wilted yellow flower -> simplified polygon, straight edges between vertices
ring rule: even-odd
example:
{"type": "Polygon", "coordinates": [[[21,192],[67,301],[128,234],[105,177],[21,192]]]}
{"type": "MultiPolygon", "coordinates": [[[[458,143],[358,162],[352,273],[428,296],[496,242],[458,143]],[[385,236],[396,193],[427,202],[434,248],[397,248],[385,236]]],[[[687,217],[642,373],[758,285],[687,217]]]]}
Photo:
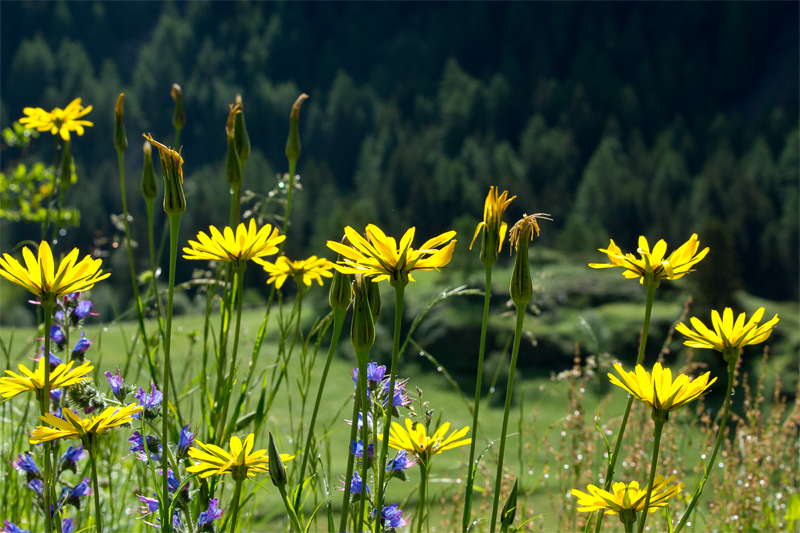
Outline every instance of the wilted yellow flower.
{"type": "MultiPolygon", "coordinates": [[[[613,493],[604,490],[593,485],[588,485],[589,495],[576,489],[571,490],[571,494],[577,497],[577,510],[581,512],[591,512],[604,509],[607,514],[622,514],[628,511],[639,512],[643,510],[646,497],[648,490],[640,488],[638,482],[634,481],[629,484],[622,482],[613,483],[613,493]]],[[[648,508],[648,513],[653,513],[659,508],[666,506],[669,499],[680,493],[684,484],[669,485],[676,477],[672,476],[666,479],[659,475],[654,478],[653,488],[648,508]]],[[[630,517],[635,519],[635,514],[630,517]]]]}
{"type": "Polygon", "coordinates": [[[641,365],[637,365],[635,372],[625,372],[619,362],[613,366],[623,379],[624,383],[612,374],[608,373],[611,383],[625,389],[648,406],[655,412],[666,413],[673,411],[709,392],[709,387],[715,382],[716,378],[709,381],[710,371],[693,380],[684,374],[680,374],[673,382],[671,370],[662,368],[661,364],[657,362],[654,366],[652,376],[641,365]]]}
{"type": "MultiPolygon", "coordinates": [[[[33,372],[22,364],[18,365],[21,375],[9,370],[4,371],[10,376],[0,377],[0,395],[4,398],[11,398],[23,392],[34,391],[38,393],[45,388],[45,365],[48,358],[43,356],[39,360],[38,368],[33,372]]],[[[88,360],[73,370],[74,360],[65,364],[61,364],[49,373],[49,390],[73,385],[90,378],[85,377],[94,369],[88,360]]]]}
{"type": "MultiPolygon", "coordinates": [[[[232,436],[230,440],[230,453],[217,446],[196,441],[200,448],[194,447],[189,449],[188,455],[197,461],[196,465],[186,468],[189,473],[199,473],[201,478],[206,478],[213,475],[221,475],[230,472],[235,480],[253,476],[257,473],[267,473],[269,464],[268,451],[263,449],[253,452],[254,442],[254,434],[249,434],[243,443],[237,436],[232,436]]],[[[294,455],[280,454],[281,458],[284,462],[293,459],[294,455]]]]}
{"type": "Polygon", "coordinates": [[[537,214],[530,215],[524,214],[522,219],[519,220],[512,228],[510,234],[510,243],[513,248],[518,249],[520,241],[524,239],[532,241],[534,236],[539,236],[540,230],[537,219],[550,220],[550,214],[542,213],[535,213],[537,214]]]}
{"type": "Polygon", "coordinates": [[[286,256],[280,256],[274,263],[254,258],[254,262],[259,263],[270,276],[266,283],[274,283],[277,289],[281,288],[288,277],[294,278],[298,284],[302,283],[309,287],[315,279],[321,287],[323,284],[322,277],[330,278],[334,276],[331,270],[334,264],[323,258],[319,258],[312,256],[305,260],[297,261],[290,261],[286,256]]]}
{"type": "Polygon", "coordinates": [[[84,126],[93,126],[93,123],[85,120],[77,120],[81,117],[89,113],[92,109],[91,105],[85,108],[81,104],[81,98],[75,98],[65,109],[55,108],[49,113],[41,108],[33,108],[27,107],[22,110],[26,116],[19,120],[20,124],[42,131],[49,131],[54,135],[58,134],[66,141],[70,140],[70,131],[76,131],[79,136],[82,136],[84,132],[84,126]]]}
{"type": "Polygon", "coordinates": [[[32,293],[39,296],[43,303],[49,299],[54,300],[64,294],[88,290],[97,282],[109,277],[108,273],[103,275],[100,269],[103,261],[87,256],[76,264],[79,252],[77,248],[72,250],[60,263],[57,274],[54,270],[54,262],[52,252],[46,241],[41,241],[38,251],[38,260],[26,246],[22,250],[25,267],[9,255],[5,253],[0,261],[0,275],[24,287],[32,293]]]}
{"type": "Polygon", "coordinates": [[[199,260],[214,260],[237,263],[242,265],[249,260],[275,254],[278,252],[278,244],[285,240],[285,236],[279,235],[278,229],[268,224],[257,231],[255,219],[251,219],[248,228],[243,222],[237,227],[235,235],[231,227],[225,227],[222,233],[215,226],[210,226],[211,237],[201,231],[196,238],[201,242],[189,241],[191,247],[183,248],[185,253],[184,258],[199,260]]]}
{"type": "Polygon", "coordinates": [[[412,422],[408,417],[405,421],[406,429],[396,422],[392,422],[389,439],[389,445],[398,450],[405,450],[414,454],[422,461],[426,462],[428,458],[441,452],[450,449],[470,444],[471,438],[462,439],[469,432],[469,427],[453,431],[449,436],[445,437],[451,423],[445,423],[430,437],[426,435],[425,424],[412,422]]]}
{"type": "Polygon", "coordinates": [[[734,323],[732,308],[725,308],[722,319],[716,310],[712,310],[712,323],[714,331],[709,330],[697,317],[691,317],[691,322],[696,331],[691,330],[684,324],[680,322],[675,329],[687,337],[686,345],[695,348],[704,348],[716,350],[722,352],[730,362],[734,362],[738,357],[738,350],[744,346],[758,344],[766,340],[779,320],[777,313],[772,319],[760,326],[758,324],[763,316],[765,310],[761,306],[745,324],[746,314],[741,312],[734,323]]]}
{"type": "Polygon", "coordinates": [[[71,410],[65,407],[62,411],[64,418],[59,418],[49,413],[39,417],[42,420],[55,428],[37,426],[33,432],[29,443],[37,444],[62,438],[82,440],[103,434],[107,429],[133,421],[133,415],[142,411],[143,407],[134,403],[124,406],[110,406],[101,413],[88,419],[81,419],[71,410]]]}
{"type": "Polygon", "coordinates": [[[665,240],[659,240],[651,252],[645,236],[639,236],[639,247],[637,251],[640,256],[639,260],[630,253],[623,255],[621,250],[611,239],[609,249],[600,249],[600,251],[606,253],[611,263],[592,263],[588,265],[593,268],[608,268],[619,267],[625,269],[623,275],[627,278],[640,278],[640,283],[644,284],[647,274],[651,273],[656,284],[663,278],[671,280],[678,279],[682,277],[692,269],[690,268],[704,258],[709,251],[708,247],[697,253],[699,246],[697,235],[693,234],[691,238],[666,259],[664,257],[667,247],[665,240]]]}
{"type": "Polygon", "coordinates": [[[482,228],[484,229],[482,248],[482,261],[484,255],[491,259],[496,260],[496,254],[493,249],[497,247],[497,254],[501,251],[503,242],[507,229],[507,224],[502,221],[503,214],[508,206],[516,197],[507,198],[509,191],[505,191],[498,197],[498,189],[491,185],[489,193],[486,197],[483,216],[483,221],[479,223],[475,231],[470,247],[471,249],[482,228]]]}
{"type": "Polygon", "coordinates": [[[456,241],[452,239],[444,248],[436,249],[456,235],[456,231],[450,231],[426,241],[419,250],[414,250],[411,246],[416,228],[409,229],[401,239],[399,249],[394,238],[386,236],[377,226],[371,224],[366,227],[367,240],[349,226],[345,228],[345,233],[352,247],[333,241],[327,241],[327,246],[342,255],[345,258],[333,267],[343,274],[362,274],[368,276],[376,276],[373,281],[389,280],[393,286],[397,283],[404,285],[413,280],[410,273],[415,270],[438,270],[450,262],[456,241]]]}

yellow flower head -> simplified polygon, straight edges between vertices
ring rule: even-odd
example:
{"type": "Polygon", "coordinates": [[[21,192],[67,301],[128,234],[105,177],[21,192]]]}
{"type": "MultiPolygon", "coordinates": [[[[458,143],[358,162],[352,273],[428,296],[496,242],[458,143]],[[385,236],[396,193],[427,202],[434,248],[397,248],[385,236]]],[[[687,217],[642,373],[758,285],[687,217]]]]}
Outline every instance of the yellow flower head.
{"type": "Polygon", "coordinates": [[[191,248],[182,248],[185,253],[184,258],[200,260],[214,260],[237,263],[242,265],[249,260],[275,254],[278,252],[278,244],[285,240],[285,236],[279,235],[278,229],[268,224],[257,231],[255,219],[251,219],[248,227],[243,223],[238,225],[235,235],[231,227],[225,227],[222,233],[215,226],[210,226],[211,237],[201,231],[196,238],[201,242],[189,241],[191,248]]]}
{"type": "MultiPolygon", "coordinates": [[[[5,370],[9,376],[0,377],[0,395],[4,398],[11,398],[23,392],[33,391],[38,393],[45,388],[45,365],[48,358],[43,356],[39,360],[38,368],[33,372],[23,365],[18,365],[21,375],[9,370],[5,370]]],[[[90,378],[85,377],[94,369],[88,360],[73,370],[74,360],[65,364],[61,364],[49,373],[49,390],[73,385],[90,378]]]]}
{"type": "Polygon", "coordinates": [[[412,281],[411,272],[415,270],[438,270],[448,264],[451,260],[456,240],[450,240],[456,235],[456,231],[450,231],[426,241],[419,250],[411,248],[416,228],[409,229],[401,239],[399,249],[394,238],[386,236],[377,226],[371,224],[366,227],[367,240],[349,226],[345,228],[345,233],[352,247],[333,241],[328,241],[327,246],[345,258],[333,267],[343,274],[362,274],[368,276],[376,276],[373,281],[389,280],[392,285],[399,284],[403,286],[412,281]],[[449,240],[450,241],[444,248],[436,249],[449,240]]]}
{"type": "Polygon", "coordinates": [[[91,288],[95,283],[108,277],[110,274],[102,274],[100,259],[92,259],[89,255],[76,264],[79,252],[77,248],[72,250],[60,263],[57,273],[55,272],[53,256],[50,248],[46,241],[42,241],[38,250],[38,261],[27,247],[23,247],[24,268],[16,259],[5,253],[0,261],[0,275],[24,287],[32,293],[40,297],[43,303],[49,299],[56,299],[67,293],[85,291],[91,288]]]}
{"type": "Polygon", "coordinates": [[[675,410],[707,393],[710,386],[715,382],[716,378],[709,381],[710,371],[693,380],[684,374],[679,374],[673,382],[671,370],[662,368],[661,364],[657,362],[654,366],[652,376],[641,365],[637,365],[635,372],[625,372],[619,362],[613,366],[624,381],[620,381],[617,377],[608,373],[611,383],[625,389],[656,412],[667,413],[675,410]]]}
{"type": "Polygon", "coordinates": [[[104,433],[107,429],[133,421],[133,415],[142,411],[143,407],[134,403],[122,407],[112,405],[99,414],[88,419],[81,419],[71,410],[65,407],[62,411],[64,418],[59,418],[49,413],[39,417],[42,421],[55,427],[36,426],[29,443],[37,444],[62,438],[81,440],[104,433]]]}
{"type": "Polygon", "coordinates": [[[704,348],[716,350],[725,353],[735,353],[738,358],[738,349],[744,346],[758,344],[766,340],[779,320],[777,313],[772,319],[760,326],[758,324],[763,316],[765,310],[762,306],[753,315],[749,321],[745,322],[746,314],[741,312],[734,323],[733,312],[731,308],[725,308],[722,318],[716,310],[712,310],[712,323],[714,331],[709,330],[697,317],[691,317],[691,322],[696,331],[693,331],[681,322],[675,329],[687,337],[686,345],[695,348],[704,348]]]}
{"type": "Polygon", "coordinates": [[[396,422],[392,422],[389,439],[389,445],[398,450],[405,450],[414,454],[424,463],[430,457],[446,450],[470,444],[471,438],[462,439],[469,432],[469,427],[453,431],[449,436],[444,437],[451,424],[445,423],[430,437],[426,435],[425,425],[421,423],[413,423],[408,417],[405,421],[406,429],[396,422]]]}
{"type": "MultiPolygon", "coordinates": [[[[231,473],[234,479],[242,479],[253,476],[257,473],[268,473],[269,459],[267,453],[264,449],[253,452],[254,442],[254,434],[249,434],[243,443],[237,436],[232,436],[230,440],[230,454],[217,446],[196,441],[200,448],[194,447],[189,449],[188,455],[197,461],[196,465],[186,468],[189,473],[199,473],[201,478],[206,478],[213,475],[221,475],[227,473],[231,473]]],[[[287,454],[280,454],[281,459],[285,462],[295,457],[287,454]]]]}
{"type": "Polygon", "coordinates": [[[512,227],[510,234],[510,242],[511,246],[518,250],[519,244],[523,239],[527,243],[528,239],[532,241],[534,236],[539,236],[540,230],[537,219],[549,220],[552,221],[549,214],[543,213],[537,213],[532,215],[524,214],[522,218],[512,227]]]}
{"type": "Polygon", "coordinates": [[[709,251],[708,247],[697,253],[699,246],[698,236],[694,233],[689,240],[671,254],[668,258],[664,259],[667,247],[665,240],[659,240],[651,251],[645,236],[639,236],[639,247],[637,251],[640,256],[639,260],[630,253],[623,255],[621,250],[611,239],[609,249],[600,249],[600,251],[606,253],[611,263],[592,263],[588,265],[593,268],[608,268],[619,267],[625,269],[623,275],[627,278],[640,278],[640,283],[644,284],[648,274],[652,274],[653,282],[657,284],[663,279],[675,280],[680,278],[691,271],[691,267],[703,259],[709,251]]]}
{"type": "Polygon", "coordinates": [[[503,214],[508,206],[516,197],[507,198],[509,191],[505,191],[498,196],[498,189],[491,185],[489,193],[486,197],[483,216],[483,221],[479,223],[475,231],[470,247],[471,249],[482,228],[484,229],[483,244],[482,249],[484,254],[492,254],[496,245],[498,254],[501,250],[503,241],[507,230],[507,224],[502,221],[503,214]]]}
{"type": "MultiPolygon", "coordinates": [[[[588,485],[589,495],[574,488],[570,493],[577,497],[578,512],[592,512],[598,510],[603,510],[610,515],[623,513],[627,511],[643,511],[646,496],[648,491],[640,488],[638,482],[634,481],[629,484],[622,482],[617,482],[612,485],[613,493],[604,490],[593,485],[588,485]]],[[[653,488],[647,512],[653,513],[659,508],[666,506],[669,499],[679,494],[684,484],[669,485],[675,478],[675,475],[666,479],[658,474],[654,479],[653,488]]]]}
{"type": "Polygon", "coordinates": [[[49,131],[54,135],[58,134],[66,141],[70,140],[70,131],[76,131],[80,137],[84,132],[84,126],[93,126],[92,122],[77,119],[89,113],[92,109],[91,105],[85,108],[81,105],[81,98],[75,98],[65,109],[55,108],[49,113],[41,108],[33,108],[27,107],[22,110],[26,116],[19,120],[20,124],[33,128],[39,131],[49,131]]]}
{"type": "Polygon", "coordinates": [[[286,256],[281,256],[273,263],[254,258],[255,263],[261,264],[263,268],[270,276],[267,283],[274,283],[277,289],[281,288],[288,277],[294,278],[298,284],[302,283],[309,287],[315,279],[321,287],[323,284],[322,277],[333,277],[331,270],[334,264],[323,258],[319,258],[312,256],[305,260],[297,261],[290,261],[286,256]]]}

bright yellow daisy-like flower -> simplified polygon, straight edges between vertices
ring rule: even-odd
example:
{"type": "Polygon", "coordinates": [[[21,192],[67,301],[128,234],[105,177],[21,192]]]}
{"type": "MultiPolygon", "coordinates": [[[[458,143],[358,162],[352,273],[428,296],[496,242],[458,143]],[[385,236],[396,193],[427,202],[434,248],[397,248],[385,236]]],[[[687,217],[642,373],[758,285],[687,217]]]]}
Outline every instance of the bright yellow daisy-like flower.
{"type": "Polygon", "coordinates": [[[428,240],[417,250],[410,247],[415,234],[415,228],[409,229],[402,238],[399,246],[394,238],[386,236],[377,226],[371,224],[366,227],[366,239],[349,226],[344,229],[351,246],[334,241],[328,241],[327,246],[342,255],[344,259],[333,267],[343,274],[362,274],[368,276],[376,276],[373,281],[389,280],[392,286],[398,283],[404,286],[410,281],[414,281],[411,272],[417,270],[438,270],[450,262],[456,241],[451,239],[456,235],[456,231],[450,231],[428,240]],[[449,240],[451,241],[443,248],[436,249],[449,240]]]}
{"type": "Polygon", "coordinates": [[[481,230],[484,229],[483,245],[484,253],[488,254],[497,246],[497,254],[501,251],[503,242],[507,229],[507,224],[501,220],[508,205],[517,197],[508,198],[508,190],[498,196],[498,189],[491,185],[489,193],[486,197],[483,216],[483,221],[479,223],[475,231],[470,247],[471,249],[481,230]]]}
{"type": "Polygon", "coordinates": [[[758,325],[763,316],[765,310],[762,306],[753,315],[750,320],[746,322],[746,314],[742,312],[734,322],[732,308],[726,308],[721,316],[716,310],[712,311],[713,332],[698,319],[692,316],[691,323],[697,331],[693,331],[681,322],[675,329],[687,337],[685,344],[691,347],[713,349],[723,353],[730,352],[737,352],[740,347],[762,343],[768,338],[779,319],[777,313],[773,318],[762,325],[758,325]]]}
{"type": "Polygon", "coordinates": [[[671,370],[663,367],[658,361],[654,366],[652,376],[641,365],[637,365],[635,372],[625,372],[619,362],[613,366],[624,381],[620,381],[614,374],[608,374],[611,383],[625,389],[648,406],[655,412],[666,413],[673,411],[709,392],[709,387],[717,380],[714,378],[709,381],[710,371],[693,380],[684,374],[679,374],[673,382],[671,370]]]}
{"type": "Polygon", "coordinates": [[[277,246],[287,238],[279,233],[278,229],[268,224],[258,230],[254,219],[250,219],[249,228],[242,222],[237,228],[235,234],[231,228],[226,226],[222,233],[215,226],[210,226],[211,237],[202,231],[197,235],[198,242],[189,240],[190,247],[182,248],[185,253],[184,258],[198,260],[213,260],[236,263],[243,266],[248,260],[276,254],[279,250],[277,246]]]}
{"type": "Polygon", "coordinates": [[[608,249],[600,249],[600,251],[606,253],[611,263],[592,263],[588,265],[593,268],[610,268],[619,267],[625,269],[623,275],[627,278],[640,278],[640,283],[644,284],[648,273],[652,274],[653,280],[656,284],[662,279],[676,280],[682,277],[687,273],[691,271],[691,267],[703,259],[710,249],[708,247],[697,253],[699,242],[695,233],[689,240],[671,254],[668,258],[664,259],[668,244],[663,240],[659,240],[651,251],[644,235],[639,237],[638,259],[631,253],[623,255],[621,249],[611,240],[608,249]]]}
{"type": "MultiPolygon", "coordinates": [[[[222,475],[230,472],[235,480],[253,476],[257,473],[267,473],[269,469],[269,459],[267,453],[264,449],[253,452],[254,444],[254,434],[249,434],[243,443],[237,436],[232,436],[230,440],[230,453],[217,446],[196,441],[200,448],[194,447],[189,449],[188,455],[197,461],[196,465],[186,468],[189,473],[199,473],[201,478],[206,478],[213,475],[222,475]]],[[[295,458],[288,454],[280,454],[281,459],[285,462],[295,458]]]]}
{"type": "MultiPolygon", "coordinates": [[[[20,363],[18,367],[21,373],[17,374],[10,370],[5,370],[9,376],[0,377],[0,395],[4,398],[11,398],[23,392],[33,391],[38,393],[45,388],[45,371],[46,357],[41,357],[35,373],[20,363]]],[[[94,369],[88,360],[73,370],[74,360],[67,363],[59,365],[49,373],[49,390],[73,385],[90,378],[85,377],[94,369]]]]}
{"type": "MultiPolygon", "coordinates": [[[[627,512],[643,512],[647,492],[646,488],[640,488],[638,481],[632,481],[631,483],[617,482],[612,486],[613,493],[604,490],[593,485],[588,485],[589,495],[576,489],[571,490],[571,494],[577,497],[578,512],[591,512],[604,509],[607,514],[623,514],[627,512]]],[[[672,476],[666,479],[659,475],[654,478],[653,488],[648,509],[648,513],[654,513],[657,509],[667,505],[669,499],[679,494],[684,484],[669,485],[676,477],[672,476]]]]}
{"type": "Polygon", "coordinates": [[[76,131],[79,136],[82,136],[84,132],[84,126],[93,126],[92,122],[77,119],[89,113],[92,109],[91,105],[85,108],[81,105],[81,98],[75,98],[65,109],[55,108],[50,113],[41,108],[33,108],[27,107],[22,110],[26,116],[20,119],[19,122],[27,127],[34,128],[39,131],[49,131],[54,135],[58,134],[66,141],[70,141],[70,131],[76,131]]]}
{"type": "Polygon", "coordinates": [[[95,283],[108,277],[108,273],[103,275],[100,269],[103,261],[87,256],[76,264],[79,252],[77,248],[73,250],[61,261],[57,272],[55,272],[53,254],[47,242],[42,241],[38,250],[38,260],[26,246],[22,251],[25,267],[16,260],[6,253],[0,261],[0,275],[24,287],[32,293],[40,297],[43,302],[56,299],[67,293],[85,291],[91,288],[95,283]]]}
{"type": "Polygon", "coordinates": [[[389,439],[389,445],[398,450],[405,450],[415,454],[422,462],[426,462],[428,458],[449,449],[471,444],[471,438],[462,439],[469,432],[469,427],[451,432],[449,436],[444,437],[450,427],[450,423],[445,423],[430,437],[426,435],[425,425],[421,423],[414,423],[408,417],[405,421],[406,429],[396,422],[392,422],[389,439]]]}
{"type": "Polygon", "coordinates": [[[59,418],[49,413],[39,417],[42,421],[55,427],[36,426],[29,443],[37,444],[62,438],[69,439],[83,440],[87,438],[92,438],[103,433],[110,428],[131,422],[135,414],[141,412],[143,407],[134,403],[123,406],[110,406],[99,414],[87,419],[81,419],[71,410],[65,407],[62,411],[64,418],[59,418]]]}
{"type": "Polygon", "coordinates": [[[332,278],[333,274],[331,271],[333,267],[333,263],[323,258],[319,258],[312,256],[305,260],[297,261],[290,261],[286,256],[281,256],[273,263],[258,259],[254,259],[255,263],[261,264],[263,268],[270,276],[266,283],[275,283],[275,288],[280,289],[288,277],[294,278],[298,284],[302,283],[309,287],[315,279],[321,287],[323,284],[322,277],[332,278]]]}

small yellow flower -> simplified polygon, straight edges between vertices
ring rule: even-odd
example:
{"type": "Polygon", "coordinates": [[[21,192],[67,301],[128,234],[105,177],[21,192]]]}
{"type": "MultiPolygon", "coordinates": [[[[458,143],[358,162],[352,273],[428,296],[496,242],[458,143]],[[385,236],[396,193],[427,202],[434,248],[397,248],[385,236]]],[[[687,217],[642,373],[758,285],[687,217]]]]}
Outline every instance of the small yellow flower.
{"type": "Polygon", "coordinates": [[[600,249],[600,251],[606,253],[611,263],[592,263],[588,265],[593,268],[608,268],[619,267],[624,269],[623,276],[631,279],[639,277],[643,285],[649,272],[652,276],[654,283],[658,284],[663,279],[675,280],[680,278],[691,271],[691,267],[703,259],[709,251],[708,247],[697,253],[699,246],[698,236],[694,233],[689,240],[676,250],[666,260],[664,257],[667,247],[665,240],[659,240],[651,251],[645,236],[639,236],[639,247],[637,251],[640,256],[639,260],[630,253],[623,255],[621,250],[611,239],[609,249],[600,249]]]}
{"type": "MultiPolygon", "coordinates": [[[[39,360],[38,367],[35,372],[30,370],[22,364],[18,365],[21,375],[9,370],[4,371],[10,376],[0,377],[0,395],[4,398],[11,398],[23,392],[33,391],[38,393],[45,388],[45,364],[48,358],[43,356],[39,360]]],[[[49,390],[73,385],[90,378],[85,377],[94,369],[88,361],[73,369],[74,360],[65,364],[61,364],[49,373],[49,390]]]]}
{"type": "Polygon", "coordinates": [[[93,126],[93,123],[85,120],[77,120],[81,117],[89,113],[92,109],[91,105],[85,108],[81,105],[81,98],[75,98],[65,109],[55,108],[49,113],[41,108],[33,108],[27,107],[22,110],[26,116],[19,120],[20,124],[25,125],[30,128],[34,128],[39,131],[49,131],[54,135],[59,134],[64,141],[70,141],[70,131],[76,131],[79,136],[82,136],[84,132],[84,126],[93,126]]]}
{"type": "Polygon", "coordinates": [[[498,189],[491,185],[489,193],[486,197],[483,216],[483,221],[479,223],[475,231],[470,247],[471,249],[482,228],[484,229],[483,245],[482,249],[485,254],[491,254],[496,244],[498,254],[501,250],[503,241],[507,230],[507,224],[502,221],[503,214],[508,206],[516,197],[507,198],[509,191],[505,191],[498,196],[498,189]]]}
{"type": "MultiPolygon", "coordinates": [[[[199,473],[201,478],[206,478],[213,475],[221,475],[227,473],[231,473],[234,479],[242,479],[253,476],[257,473],[268,473],[269,459],[267,453],[264,449],[253,452],[254,442],[254,434],[249,434],[243,443],[237,436],[232,436],[230,440],[230,453],[217,446],[196,441],[201,448],[194,447],[189,449],[189,456],[198,461],[195,465],[187,468],[189,473],[199,473]]],[[[280,454],[281,459],[285,462],[295,457],[287,454],[280,454]]]]}
{"type": "Polygon", "coordinates": [[[27,247],[23,247],[24,268],[16,259],[5,253],[0,261],[0,275],[24,287],[32,293],[40,297],[43,302],[60,297],[66,293],[85,291],[91,288],[95,283],[108,277],[111,274],[102,275],[101,265],[103,261],[87,256],[76,264],[79,252],[77,248],[72,250],[61,262],[58,271],[54,274],[54,262],[51,250],[47,242],[42,241],[38,250],[38,261],[27,247]]]}
{"type": "Polygon", "coordinates": [[[191,248],[182,248],[185,253],[184,258],[199,260],[214,260],[237,263],[242,265],[249,260],[275,254],[279,251],[277,245],[285,240],[285,236],[279,235],[278,229],[268,224],[257,231],[255,219],[250,219],[249,229],[243,222],[237,227],[235,235],[231,227],[225,227],[222,233],[215,226],[210,226],[211,237],[201,231],[196,238],[201,242],[189,241],[191,248]]]}
{"type": "Polygon", "coordinates": [[[312,256],[305,260],[297,261],[290,261],[286,256],[281,256],[273,263],[258,259],[254,259],[255,263],[261,264],[263,268],[270,276],[266,283],[275,283],[275,288],[280,289],[288,277],[294,278],[298,284],[302,283],[309,287],[315,279],[321,287],[323,284],[322,277],[330,278],[334,276],[331,270],[334,264],[323,258],[319,258],[312,256]]]}
{"type": "Polygon", "coordinates": [[[625,372],[619,362],[613,366],[625,382],[624,383],[615,376],[608,373],[611,383],[625,389],[656,412],[667,413],[675,410],[707,393],[710,386],[715,382],[716,378],[709,381],[710,371],[693,380],[684,374],[679,374],[673,382],[671,370],[662,368],[661,364],[657,362],[654,366],[652,376],[641,365],[637,365],[635,372],[625,372]]]}
{"type": "Polygon", "coordinates": [[[49,413],[39,417],[44,422],[54,426],[54,428],[37,426],[33,432],[29,443],[37,444],[62,438],[81,440],[102,434],[110,428],[131,422],[134,414],[139,413],[144,408],[134,403],[122,407],[116,406],[110,406],[101,413],[89,419],[81,419],[71,410],[65,407],[62,411],[64,418],[59,418],[49,413]]]}
{"type": "Polygon", "coordinates": [[[428,458],[449,449],[471,444],[471,438],[462,439],[469,432],[469,427],[453,431],[449,436],[445,437],[451,423],[444,423],[430,438],[426,434],[425,424],[419,423],[414,423],[408,417],[405,421],[406,429],[396,422],[392,422],[389,440],[389,445],[398,450],[405,450],[415,454],[421,461],[426,462],[428,458]]]}
{"type": "Polygon", "coordinates": [[[687,336],[686,345],[695,348],[704,348],[716,350],[725,353],[749,345],[759,344],[768,338],[779,319],[777,313],[772,319],[760,326],[758,324],[763,316],[765,310],[762,306],[754,314],[745,324],[746,314],[741,312],[734,323],[733,312],[731,308],[725,308],[722,318],[716,310],[712,311],[713,332],[698,319],[692,316],[691,322],[696,331],[690,330],[685,324],[681,323],[676,326],[676,330],[687,336]]]}
{"type": "MultiPolygon", "coordinates": [[[[622,482],[613,483],[613,494],[593,485],[588,485],[589,495],[574,488],[570,493],[577,497],[578,512],[591,512],[604,509],[607,514],[621,514],[627,511],[642,512],[647,493],[647,489],[640,489],[638,482],[634,481],[629,484],[622,482]]],[[[654,478],[654,483],[649,505],[648,512],[653,514],[657,509],[667,505],[669,499],[679,494],[684,484],[669,485],[676,477],[672,476],[666,479],[659,475],[654,478]]]]}
{"type": "Polygon", "coordinates": [[[397,282],[404,286],[410,281],[414,281],[410,273],[415,270],[438,270],[448,264],[451,260],[456,240],[450,240],[456,235],[456,231],[450,231],[426,241],[419,250],[414,250],[411,246],[416,228],[409,229],[401,239],[399,249],[395,239],[387,236],[375,225],[369,224],[366,229],[367,240],[349,226],[345,228],[345,233],[352,247],[333,241],[328,241],[327,246],[345,258],[333,267],[343,274],[362,274],[368,276],[376,276],[373,281],[389,280],[393,287],[397,282]],[[443,248],[436,249],[449,240],[451,241],[443,248]]]}

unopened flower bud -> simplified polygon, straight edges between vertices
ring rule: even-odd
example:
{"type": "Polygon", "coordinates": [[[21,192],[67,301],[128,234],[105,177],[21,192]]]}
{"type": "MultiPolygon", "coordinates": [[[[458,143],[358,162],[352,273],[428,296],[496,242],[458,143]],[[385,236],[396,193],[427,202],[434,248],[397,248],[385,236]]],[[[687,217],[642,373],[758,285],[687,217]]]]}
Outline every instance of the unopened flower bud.
{"type": "Polygon", "coordinates": [[[235,137],[235,121],[234,117],[240,113],[240,109],[238,105],[230,105],[230,111],[226,126],[227,140],[226,175],[228,181],[233,185],[237,185],[241,183],[242,177],[242,165],[236,148],[235,137]]]}
{"type": "Polygon", "coordinates": [[[309,97],[305,94],[301,94],[292,107],[290,118],[290,131],[285,150],[285,154],[288,160],[296,162],[299,158],[301,153],[301,146],[299,134],[299,114],[302,103],[309,97]]]}
{"type": "Polygon", "coordinates": [[[288,476],[282,459],[276,446],[271,432],[269,432],[269,444],[268,448],[269,468],[270,477],[273,483],[276,487],[281,486],[285,486],[288,481],[288,476]]]}
{"type": "Polygon", "coordinates": [[[150,200],[154,200],[157,194],[157,186],[154,174],[152,159],[151,146],[150,142],[145,142],[143,147],[144,155],[144,160],[141,185],[142,193],[145,199],[150,200]]]}
{"type": "Polygon", "coordinates": [[[234,130],[236,150],[243,168],[249,158],[251,150],[251,145],[248,133],[246,127],[241,95],[236,95],[236,105],[239,106],[240,111],[234,118],[235,125],[234,130]]]}
{"type": "Polygon", "coordinates": [[[364,284],[365,288],[373,323],[377,322],[382,305],[379,284],[373,281],[369,278],[364,278],[364,284]]]}
{"type": "Polygon", "coordinates": [[[123,105],[124,93],[121,93],[117,100],[115,108],[115,122],[114,143],[115,149],[119,152],[124,152],[127,148],[128,144],[126,134],[124,127],[123,112],[123,105]]]}
{"type": "Polygon", "coordinates": [[[179,131],[185,126],[186,119],[183,107],[183,102],[182,97],[183,95],[181,87],[177,84],[173,84],[170,93],[176,105],[173,117],[173,124],[175,129],[179,131]]]}
{"type": "Polygon", "coordinates": [[[150,135],[146,134],[143,136],[159,149],[163,176],[165,184],[164,199],[164,210],[167,215],[180,214],[186,210],[186,203],[183,188],[183,175],[182,168],[183,160],[179,153],[173,149],[155,141],[150,135]]]}
{"type": "Polygon", "coordinates": [[[518,487],[518,480],[515,480],[515,483],[509,496],[502,510],[501,518],[502,530],[504,531],[508,531],[513,523],[516,515],[518,487]]]}
{"type": "Polygon", "coordinates": [[[551,220],[547,214],[537,213],[531,216],[526,215],[513,226],[510,233],[511,246],[516,246],[517,253],[510,283],[510,295],[512,300],[517,307],[527,305],[531,299],[533,292],[528,253],[528,246],[534,235],[539,236],[539,229],[537,218],[551,220]]]}
{"type": "Polygon", "coordinates": [[[353,285],[355,296],[353,307],[353,315],[351,329],[351,341],[354,348],[357,353],[363,350],[369,350],[375,342],[375,335],[374,322],[370,309],[368,297],[365,284],[365,277],[357,273],[353,285]]]}

